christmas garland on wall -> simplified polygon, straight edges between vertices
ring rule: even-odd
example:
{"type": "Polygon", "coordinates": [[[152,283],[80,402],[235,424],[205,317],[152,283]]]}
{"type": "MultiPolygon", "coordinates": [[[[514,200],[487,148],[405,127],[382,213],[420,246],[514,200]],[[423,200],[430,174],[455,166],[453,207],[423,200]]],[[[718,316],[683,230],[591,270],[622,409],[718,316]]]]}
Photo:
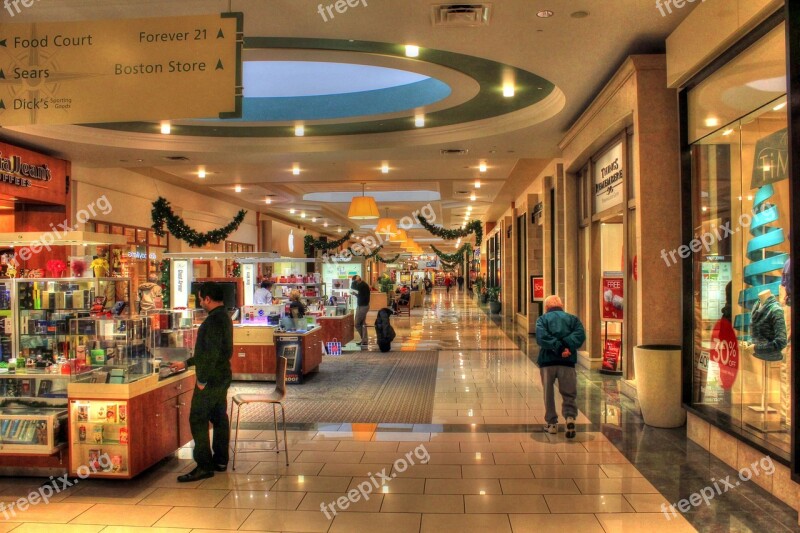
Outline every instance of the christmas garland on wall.
{"type": "Polygon", "coordinates": [[[392,258],[386,259],[380,256],[376,256],[375,259],[380,262],[386,264],[394,263],[395,262],[400,258],[401,254],[398,253],[397,255],[392,258]]]}
{"type": "Polygon", "coordinates": [[[423,215],[416,215],[422,227],[435,236],[448,240],[454,240],[460,238],[464,238],[474,234],[476,239],[475,246],[480,248],[483,238],[483,228],[480,220],[473,220],[466,225],[464,229],[448,230],[441,227],[432,225],[423,215]]]}
{"type": "Polygon", "coordinates": [[[306,235],[304,238],[304,251],[306,256],[310,256],[314,250],[325,252],[325,251],[337,248],[346,242],[351,237],[355,230],[350,229],[342,238],[336,241],[324,241],[319,239],[315,239],[312,235],[306,235]]]}
{"type": "Polygon", "coordinates": [[[451,267],[462,263],[466,254],[470,254],[472,245],[469,243],[464,243],[454,254],[448,254],[436,248],[435,246],[431,245],[431,249],[439,258],[443,265],[452,265],[451,267]]]}
{"type": "Polygon", "coordinates": [[[169,202],[164,197],[159,197],[153,204],[151,213],[153,222],[152,227],[159,237],[166,236],[164,225],[172,236],[188,243],[190,247],[202,247],[210,243],[217,244],[223,241],[232,233],[237,230],[244,219],[247,211],[240,210],[231,222],[223,227],[203,233],[197,231],[192,228],[180,217],[174,213],[169,202]]]}

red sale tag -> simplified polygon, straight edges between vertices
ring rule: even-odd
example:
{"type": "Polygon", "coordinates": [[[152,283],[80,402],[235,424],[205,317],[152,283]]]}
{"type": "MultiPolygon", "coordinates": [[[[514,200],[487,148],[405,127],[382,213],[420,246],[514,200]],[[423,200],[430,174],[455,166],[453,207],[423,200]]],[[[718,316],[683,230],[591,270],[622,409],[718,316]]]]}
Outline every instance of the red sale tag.
{"type": "Polygon", "coordinates": [[[711,352],[710,360],[717,363],[720,369],[720,377],[723,389],[731,389],[736,379],[739,365],[739,359],[738,340],[732,325],[725,317],[718,321],[713,330],[712,335],[712,344],[713,348],[711,352]]]}

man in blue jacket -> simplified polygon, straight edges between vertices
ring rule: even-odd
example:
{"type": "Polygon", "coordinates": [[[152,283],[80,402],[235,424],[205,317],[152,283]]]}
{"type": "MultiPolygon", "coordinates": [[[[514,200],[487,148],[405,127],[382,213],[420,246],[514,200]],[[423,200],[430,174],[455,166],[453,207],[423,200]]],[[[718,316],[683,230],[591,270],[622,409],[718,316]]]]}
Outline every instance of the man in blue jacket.
{"type": "Polygon", "coordinates": [[[577,377],[575,366],[577,359],[577,351],[586,339],[585,330],[578,317],[567,313],[563,310],[563,304],[559,296],[553,295],[546,298],[544,304],[545,314],[537,319],[536,332],[536,339],[540,349],[537,361],[540,371],[543,387],[546,410],[544,431],[550,434],[558,434],[558,417],[555,404],[554,391],[555,380],[558,380],[558,386],[562,399],[562,413],[566,421],[566,438],[575,438],[575,419],[577,415],[577,377]]]}

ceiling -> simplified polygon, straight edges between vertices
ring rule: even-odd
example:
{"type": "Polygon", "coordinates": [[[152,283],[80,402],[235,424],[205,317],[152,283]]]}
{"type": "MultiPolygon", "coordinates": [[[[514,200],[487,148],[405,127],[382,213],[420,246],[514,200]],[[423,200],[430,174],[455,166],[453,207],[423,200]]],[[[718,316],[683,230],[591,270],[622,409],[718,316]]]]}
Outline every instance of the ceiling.
{"type": "MultiPolygon", "coordinates": [[[[324,20],[317,7],[335,3],[300,0],[129,0],[61,0],[35,4],[16,16],[12,22],[100,20],[217,13],[230,10],[244,12],[245,61],[324,61],[398,69],[415,73],[448,85],[451,93],[420,109],[399,105],[368,116],[338,116],[323,104],[324,115],[309,114],[304,137],[294,137],[294,122],[287,115],[270,122],[175,121],[172,135],[157,134],[157,124],[139,123],[81,126],[39,126],[2,128],[0,137],[73,161],[74,166],[120,167],[176,184],[335,236],[337,226],[359,228],[346,218],[348,202],[329,203],[303,200],[308,193],[341,192],[360,193],[363,182],[367,191],[394,191],[394,200],[378,203],[398,219],[424,207],[425,202],[405,202],[404,194],[419,190],[437,192],[441,200],[430,202],[438,224],[451,228],[459,227],[468,206],[472,206],[471,217],[489,221],[499,216],[558,152],[557,142],[629,54],[664,53],[665,40],[695,5],[691,4],[664,17],[652,3],[639,0],[497,0],[491,3],[489,25],[474,27],[444,27],[432,25],[432,1],[400,0],[361,2],[324,20]],[[503,81],[510,73],[518,90],[511,99],[502,96],[503,81]],[[406,43],[421,47],[420,58],[406,58],[402,52],[406,43]],[[426,127],[416,127],[413,118],[424,111],[426,127]],[[537,17],[541,10],[553,10],[552,18],[537,17]],[[444,155],[443,150],[464,150],[463,155],[444,155]],[[486,173],[478,171],[481,160],[487,163],[486,173]],[[188,160],[172,161],[169,156],[182,156],[188,160]],[[198,178],[200,168],[206,171],[206,179],[198,178]]],[[[431,235],[419,229],[411,232],[419,240],[431,235]]],[[[296,101],[284,109],[316,104],[296,101]]],[[[113,100],[97,105],[121,105],[113,100]]]]}

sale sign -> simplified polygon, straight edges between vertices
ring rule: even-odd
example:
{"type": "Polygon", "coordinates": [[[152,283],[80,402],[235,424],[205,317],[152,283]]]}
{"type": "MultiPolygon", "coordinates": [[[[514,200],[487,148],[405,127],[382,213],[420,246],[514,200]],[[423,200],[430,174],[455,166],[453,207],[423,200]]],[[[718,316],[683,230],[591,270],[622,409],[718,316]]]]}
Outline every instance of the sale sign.
{"type": "Polygon", "coordinates": [[[602,306],[602,319],[609,321],[623,321],[623,278],[619,277],[603,277],[601,283],[603,297],[602,306]]]}
{"type": "Polygon", "coordinates": [[[602,369],[613,372],[617,370],[621,349],[621,340],[606,340],[603,354],[602,369]]]}
{"type": "Polygon", "coordinates": [[[732,325],[728,319],[722,318],[717,323],[712,332],[712,349],[710,353],[710,360],[719,364],[720,378],[723,389],[731,389],[736,379],[739,365],[739,357],[738,340],[732,325]]]}
{"type": "Polygon", "coordinates": [[[540,276],[531,276],[532,290],[532,302],[539,302],[544,300],[544,291],[545,293],[544,284],[544,278],[540,276]]]}

